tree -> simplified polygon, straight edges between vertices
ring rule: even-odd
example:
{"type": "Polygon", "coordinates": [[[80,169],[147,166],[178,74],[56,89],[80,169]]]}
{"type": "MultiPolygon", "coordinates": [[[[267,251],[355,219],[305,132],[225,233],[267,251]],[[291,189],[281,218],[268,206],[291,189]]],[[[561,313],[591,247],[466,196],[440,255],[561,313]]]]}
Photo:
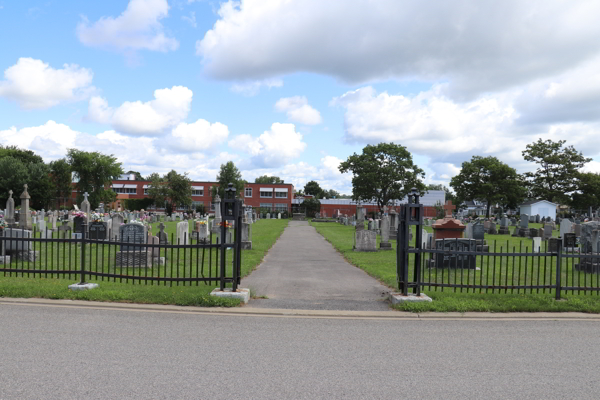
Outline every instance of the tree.
{"type": "Polygon", "coordinates": [[[255,179],[255,183],[266,184],[283,184],[284,180],[276,176],[270,176],[264,175],[255,179]]]}
{"type": "Polygon", "coordinates": [[[3,205],[5,204],[9,197],[9,190],[13,190],[13,196],[16,206],[20,202],[19,198],[24,189],[24,184],[27,183],[29,176],[29,172],[26,166],[20,160],[10,156],[3,157],[0,157],[0,197],[3,205]]]}
{"type": "Polygon", "coordinates": [[[579,173],[579,183],[577,192],[573,193],[572,198],[572,203],[573,207],[579,210],[587,210],[591,207],[598,207],[600,204],[600,174],[596,173],[579,173]]]}
{"type": "Polygon", "coordinates": [[[329,199],[334,198],[338,198],[340,197],[340,193],[332,189],[328,190],[324,190],[323,192],[324,196],[325,197],[329,199]]]}
{"type": "Polygon", "coordinates": [[[28,165],[28,192],[31,198],[31,205],[36,209],[49,208],[54,198],[55,187],[50,175],[51,171],[49,166],[43,163],[34,163],[28,165]]]}
{"type": "Polygon", "coordinates": [[[241,178],[241,173],[232,161],[229,161],[225,164],[221,164],[219,173],[216,178],[216,179],[220,186],[213,186],[212,191],[212,196],[213,198],[218,194],[222,200],[229,183],[233,183],[233,187],[235,188],[238,197],[243,197],[244,193],[244,186],[246,182],[241,178]]]}
{"type": "Polygon", "coordinates": [[[466,200],[481,200],[487,202],[486,216],[489,217],[490,212],[490,208],[493,203],[499,203],[506,207],[515,208],[521,203],[525,196],[526,192],[521,175],[517,174],[516,170],[492,156],[485,157],[477,156],[473,156],[471,161],[466,161],[462,163],[462,167],[460,173],[451,179],[450,186],[455,190],[457,199],[461,203],[466,200]]]}
{"type": "Polygon", "coordinates": [[[100,202],[111,202],[115,200],[116,194],[110,188],[112,181],[124,173],[120,164],[113,155],[105,155],[98,152],[87,152],[75,149],[68,149],[67,158],[75,177],[77,181],[77,204],[83,200],[83,192],[89,193],[89,201],[92,209],[96,209],[100,202]]]}
{"type": "Polygon", "coordinates": [[[323,190],[317,182],[313,180],[310,180],[304,187],[304,193],[307,195],[312,195],[316,198],[322,198],[323,194],[323,190]]]}
{"type": "Polygon", "coordinates": [[[168,197],[172,205],[176,207],[179,206],[190,206],[192,202],[192,192],[191,181],[185,172],[182,176],[172,169],[165,177],[166,182],[168,189],[168,197]]]}
{"type": "Polygon", "coordinates": [[[19,160],[25,165],[39,163],[44,163],[44,162],[41,156],[35,154],[33,151],[21,149],[16,146],[5,146],[0,145],[0,158],[9,156],[19,160]]]}
{"type": "Polygon", "coordinates": [[[301,204],[305,209],[306,213],[306,215],[310,217],[314,217],[316,213],[320,211],[320,202],[318,199],[314,198],[309,198],[304,200],[301,204]]]}
{"type": "Polygon", "coordinates": [[[63,204],[71,196],[72,188],[71,181],[72,183],[72,178],[71,167],[65,158],[50,162],[49,167],[54,189],[54,195],[58,200],[60,205],[60,199],[64,200],[63,204]]]}
{"type": "Polygon", "coordinates": [[[411,153],[405,147],[391,143],[381,143],[377,145],[367,145],[363,150],[361,155],[354,154],[340,164],[339,169],[341,173],[352,172],[353,176],[352,182],[353,186],[352,199],[356,201],[367,201],[376,200],[380,210],[394,199],[403,199],[414,187],[421,192],[425,191],[425,186],[421,180],[425,175],[423,170],[413,163],[411,153]]]}
{"type": "Polygon", "coordinates": [[[179,206],[189,206],[192,202],[192,192],[191,181],[185,172],[183,175],[177,173],[175,170],[173,170],[161,177],[156,173],[149,175],[150,183],[148,189],[148,195],[155,205],[160,206],[165,205],[168,215],[179,206]]]}
{"type": "Polygon", "coordinates": [[[578,187],[579,171],[592,158],[586,158],[572,146],[563,147],[565,140],[555,141],[538,139],[538,141],[527,145],[522,154],[525,160],[535,163],[539,165],[535,172],[528,172],[524,175],[528,180],[531,192],[534,197],[557,203],[566,204],[570,202],[569,194],[575,191],[578,187]]]}

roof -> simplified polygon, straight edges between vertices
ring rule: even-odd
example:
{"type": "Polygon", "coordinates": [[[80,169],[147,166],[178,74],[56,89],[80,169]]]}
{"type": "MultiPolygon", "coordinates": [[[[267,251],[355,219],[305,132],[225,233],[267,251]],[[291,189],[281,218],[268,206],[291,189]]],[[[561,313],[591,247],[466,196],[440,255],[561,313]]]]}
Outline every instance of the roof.
{"type": "Polygon", "coordinates": [[[554,205],[554,206],[558,206],[558,204],[545,200],[535,199],[533,200],[529,200],[524,202],[519,205],[519,207],[524,206],[536,204],[542,202],[543,202],[554,205]]]}

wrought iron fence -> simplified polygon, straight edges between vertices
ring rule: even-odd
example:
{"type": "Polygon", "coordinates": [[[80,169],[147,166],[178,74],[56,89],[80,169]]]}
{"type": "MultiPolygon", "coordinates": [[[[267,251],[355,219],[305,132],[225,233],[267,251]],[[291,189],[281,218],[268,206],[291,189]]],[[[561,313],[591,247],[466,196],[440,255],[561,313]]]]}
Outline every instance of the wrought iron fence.
{"type": "Polygon", "coordinates": [[[407,295],[411,288],[413,293],[419,294],[424,288],[436,291],[452,290],[463,292],[496,293],[554,293],[557,300],[561,298],[561,293],[591,294],[600,295],[600,253],[583,253],[581,248],[563,248],[561,241],[555,239],[551,249],[547,240],[537,249],[524,245],[521,241],[518,247],[506,242],[493,241],[488,247],[483,242],[472,239],[445,239],[434,242],[435,248],[423,248],[422,231],[422,205],[418,204],[419,198],[418,193],[413,193],[409,198],[409,203],[402,206],[398,230],[397,255],[397,279],[400,291],[407,295]],[[412,226],[416,228],[414,247],[409,247],[409,233],[412,226]]]}
{"type": "Polygon", "coordinates": [[[14,228],[1,231],[0,242],[1,259],[0,272],[4,276],[41,277],[79,279],[82,284],[88,280],[122,282],[135,284],[198,285],[202,282],[207,285],[218,285],[223,289],[229,285],[235,290],[241,279],[241,229],[228,230],[227,224],[241,228],[241,200],[236,200],[234,192],[231,198],[225,198],[222,203],[222,223],[217,234],[211,231],[206,238],[186,233],[177,241],[172,233],[170,241],[165,237],[156,242],[149,242],[145,239],[130,241],[108,234],[108,240],[89,238],[87,233],[87,224],[83,224],[80,234],[72,235],[70,230],[41,232],[14,228]]]}

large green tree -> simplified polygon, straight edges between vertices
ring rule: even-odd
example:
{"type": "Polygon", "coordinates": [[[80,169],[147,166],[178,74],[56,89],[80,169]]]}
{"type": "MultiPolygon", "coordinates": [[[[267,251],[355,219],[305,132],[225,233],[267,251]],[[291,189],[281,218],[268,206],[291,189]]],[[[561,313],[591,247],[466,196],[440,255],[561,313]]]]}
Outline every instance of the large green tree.
{"type": "Polygon", "coordinates": [[[498,203],[505,207],[516,208],[522,201],[527,193],[523,183],[523,179],[517,173],[515,169],[502,162],[495,157],[490,156],[486,157],[477,156],[473,156],[471,160],[463,162],[460,173],[451,179],[450,185],[456,193],[457,201],[462,202],[468,200],[478,200],[487,202],[486,216],[489,216],[492,204],[498,203]]]}
{"type": "Polygon", "coordinates": [[[255,183],[264,184],[283,184],[284,180],[276,176],[270,176],[264,175],[257,178],[255,178],[255,183]]]}
{"type": "Polygon", "coordinates": [[[425,191],[425,186],[421,180],[425,176],[424,171],[414,164],[411,153],[403,146],[392,143],[381,143],[377,145],[367,145],[359,156],[355,153],[339,165],[339,169],[341,173],[352,172],[353,176],[352,182],[353,186],[352,198],[356,201],[369,201],[374,199],[377,203],[380,210],[394,199],[403,199],[414,187],[421,192],[425,191]]]}
{"type": "Polygon", "coordinates": [[[239,170],[232,161],[228,161],[227,163],[221,164],[219,173],[216,178],[216,179],[220,186],[213,186],[212,191],[212,196],[213,198],[218,194],[222,200],[225,194],[224,190],[228,188],[228,184],[232,183],[234,188],[236,189],[237,197],[241,198],[244,194],[244,186],[246,182],[242,179],[241,174],[239,170]]]}
{"type": "Polygon", "coordinates": [[[591,207],[597,208],[600,204],[600,174],[596,173],[580,173],[578,181],[578,189],[572,196],[572,206],[579,210],[587,210],[591,207]]]}
{"type": "Polygon", "coordinates": [[[322,198],[324,195],[324,190],[320,187],[319,183],[313,180],[312,180],[305,184],[304,189],[304,193],[307,195],[312,195],[316,198],[322,198]]]}
{"type": "Polygon", "coordinates": [[[71,167],[65,158],[53,161],[49,164],[51,176],[54,186],[54,195],[60,205],[61,202],[65,203],[71,196],[72,188],[72,178],[71,167]]]}
{"type": "Polygon", "coordinates": [[[525,160],[538,164],[536,171],[525,173],[531,193],[533,197],[561,204],[566,204],[570,203],[570,194],[577,190],[579,177],[579,170],[592,158],[586,158],[572,146],[562,146],[567,142],[564,140],[555,141],[538,139],[538,141],[527,145],[522,154],[525,160]]]}
{"type": "Polygon", "coordinates": [[[36,209],[49,208],[55,199],[55,186],[51,178],[51,170],[48,164],[41,163],[28,164],[28,192],[31,198],[31,204],[36,209]]]}
{"type": "Polygon", "coordinates": [[[7,156],[3,157],[0,157],[0,199],[2,205],[4,205],[9,197],[9,190],[14,191],[12,196],[16,205],[20,204],[20,200],[19,198],[24,189],[24,184],[28,183],[29,176],[29,172],[25,164],[18,159],[11,156],[7,156]]]}
{"type": "Polygon", "coordinates": [[[150,183],[148,189],[148,195],[155,205],[160,206],[166,205],[168,214],[171,214],[172,210],[177,208],[177,206],[189,206],[192,202],[192,190],[191,181],[186,173],[182,174],[177,173],[174,169],[162,177],[158,173],[154,173],[149,176],[150,183]]]}
{"type": "Polygon", "coordinates": [[[115,200],[116,195],[110,187],[112,180],[118,179],[123,173],[121,165],[113,155],[105,155],[98,152],[87,152],[76,149],[69,149],[67,155],[67,159],[77,181],[77,203],[82,203],[84,191],[89,194],[89,200],[92,210],[96,208],[100,202],[111,202],[115,200]]]}

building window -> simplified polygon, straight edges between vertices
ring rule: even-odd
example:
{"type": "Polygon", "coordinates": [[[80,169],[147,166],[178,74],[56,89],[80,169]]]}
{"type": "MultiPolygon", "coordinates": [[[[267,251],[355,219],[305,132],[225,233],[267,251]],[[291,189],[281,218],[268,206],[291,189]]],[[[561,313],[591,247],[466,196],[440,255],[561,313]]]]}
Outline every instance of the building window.
{"type": "Polygon", "coordinates": [[[260,197],[263,198],[272,198],[273,196],[272,197],[272,192],[270,192],[260,191],[260,197]]]}
{"type": "Polygon", "coordinates": [[[248,187],[246,188],[245,189],[245,197],[252,197],[252,188],[248,187]]]}
{"type": "Polygon", "coordinates": [[[135,188],[112,188],[112,189],[115,193],[122,194],[137,194],[137,189],[135,188]]]}
{"type": "Polygon", "coordinates": [[[192,190],[192,196],[204,196],[203,190],[192,190]]]}
{"type": "Polygon", "coordinates": [[[260,209],[264,211],[271,211],[272,209],[272,203],[260,203],[260,209]]]}
{"type": "Polygon", "coordinates": [[[275,210],[281,212],[287,211],[288,209],[288,205],[284,203],[276,203],[275,206],[275,210]]]}
{"type": "Polygon", "coordinates": [[[144,188],[144,195],[149,195],[148,191],[149,189],[148,188],[144,188]]]}
{"type": "Polygon", "coordinates": [[[275,192],[275,197],[278,198],[287,198],[287,192],[275,192]]]}

